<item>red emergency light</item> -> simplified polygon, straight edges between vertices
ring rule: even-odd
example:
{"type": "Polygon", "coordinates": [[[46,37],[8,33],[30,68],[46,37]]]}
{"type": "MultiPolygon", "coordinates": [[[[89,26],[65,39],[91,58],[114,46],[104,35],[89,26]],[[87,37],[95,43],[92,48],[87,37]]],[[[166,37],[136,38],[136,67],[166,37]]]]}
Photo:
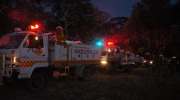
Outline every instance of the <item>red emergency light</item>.
{"type": "Polygon", "coordinates": [[[112,42],[108,42],[108,45],[113,45],[115,43],[112,42]]]}
{"type": "Polygon", "coordinates": [[[38,30],[39,29],[39,25],[37,24],[33,25],[30,25],[30,29],[33,30],[38,30]]]}
{"type": "Polygon", "coordinates": [[[104,41],[105,46],[114,46],[115,43],[115,39],[110,38],[106,38],[104,41]]]}
{"type": "Polygon", "coordinates": [[[109,40],[105,42],[105,45],[108,46],[113,46],[114,44],[115,43],[111,40],[109,40]]]}

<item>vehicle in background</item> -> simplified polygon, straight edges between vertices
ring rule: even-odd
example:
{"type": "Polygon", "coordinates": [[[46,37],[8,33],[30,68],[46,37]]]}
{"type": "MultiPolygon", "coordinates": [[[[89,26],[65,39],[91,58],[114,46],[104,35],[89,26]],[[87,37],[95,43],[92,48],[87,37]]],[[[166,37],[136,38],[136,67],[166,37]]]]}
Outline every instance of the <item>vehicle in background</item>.
{"type": "Polygon", "coordinates": [[[104,46],[102,49],[101,54],[101,68],[104,68],[111,71],[121,70],[128,71],[132,70],[132,67],[135,65],[134,60],[134,55],[132,53],[128,52],[122,51],[119,46],[111,45],[106,45],[108,46],[104,46]]]}

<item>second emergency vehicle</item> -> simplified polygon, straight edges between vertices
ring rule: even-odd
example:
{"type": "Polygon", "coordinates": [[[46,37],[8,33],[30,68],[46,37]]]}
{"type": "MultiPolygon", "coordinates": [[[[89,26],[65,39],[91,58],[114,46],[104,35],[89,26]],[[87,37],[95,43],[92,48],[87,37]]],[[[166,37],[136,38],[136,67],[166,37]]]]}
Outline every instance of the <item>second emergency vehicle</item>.
{"type": "Polygon", "coordinates": [[[109,70],[117,70],[122,69],[126,71],[128,71],[132,70],[132,66],[133,67],[135,63],[134,62],[134,55],[132,53],[128,52],[126,52],[120,49],[120,47],[113,44],[113,43],[109,43],[102,48],[101,57],[101,67],[109,70]]]}

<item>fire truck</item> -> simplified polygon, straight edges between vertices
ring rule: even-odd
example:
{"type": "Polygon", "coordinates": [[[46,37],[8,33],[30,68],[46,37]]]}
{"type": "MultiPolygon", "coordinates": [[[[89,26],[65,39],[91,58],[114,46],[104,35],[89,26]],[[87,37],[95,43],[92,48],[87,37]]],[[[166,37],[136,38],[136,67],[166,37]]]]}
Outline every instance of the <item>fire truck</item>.
{"type": "Polygon", "coordinates": [[[128,71],[132,70],[132,66],[133,68],[135,64],[134,61],[134,55],[132,53],[128,52],[126,52],[120,49],[120,47],[115,45],[111,42],[108,42],[108,45],[106,45],[102,48],[101,57],[101,68],[106,69],[110,71],[111,71],[121,70],[128,71]]]}
{"type": "MultiPolygon", "coordinates": [[[[46,83],[47,79],[47,77],[50,78],[70,75],[75,76],[77,76],[78,79],[83,80],[89,80],[93,74],[93,72],[94,68],[98,66],[100,64],[101,50],[95,46],[93,45],[89,45],[83,44],[80,42],[68,41],[67,40],[65,45],[60,45],[55,43],[59,40],[53,40],[54,34],[50,33],[43,33],[36,31],[31,31],[33,30],[26,31],[16,30],[15,32],[4,35],[0,40],[0,74],[2,78],[4,85],[8,85],[12,82],[16,82],[21,80],[25,80],[29,89],[33,91],[37,91],[43,89],[46,83]]],[[[39,27],[34,25],[32,29],[38,28],[39,27]]]]}

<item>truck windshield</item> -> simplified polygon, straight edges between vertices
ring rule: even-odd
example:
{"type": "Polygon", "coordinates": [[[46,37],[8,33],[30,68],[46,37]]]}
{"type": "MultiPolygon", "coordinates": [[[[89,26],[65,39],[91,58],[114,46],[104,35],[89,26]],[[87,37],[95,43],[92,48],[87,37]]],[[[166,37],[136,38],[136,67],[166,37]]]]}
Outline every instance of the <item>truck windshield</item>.
{"type": "Polygon", "coordinates": [[[0,39],[0,48],[3,49],[14,49],[18,48],[21,43],[25,37],[26,35],[26,33],[13,33],[5,35],[1,38],[0,39]]]}

